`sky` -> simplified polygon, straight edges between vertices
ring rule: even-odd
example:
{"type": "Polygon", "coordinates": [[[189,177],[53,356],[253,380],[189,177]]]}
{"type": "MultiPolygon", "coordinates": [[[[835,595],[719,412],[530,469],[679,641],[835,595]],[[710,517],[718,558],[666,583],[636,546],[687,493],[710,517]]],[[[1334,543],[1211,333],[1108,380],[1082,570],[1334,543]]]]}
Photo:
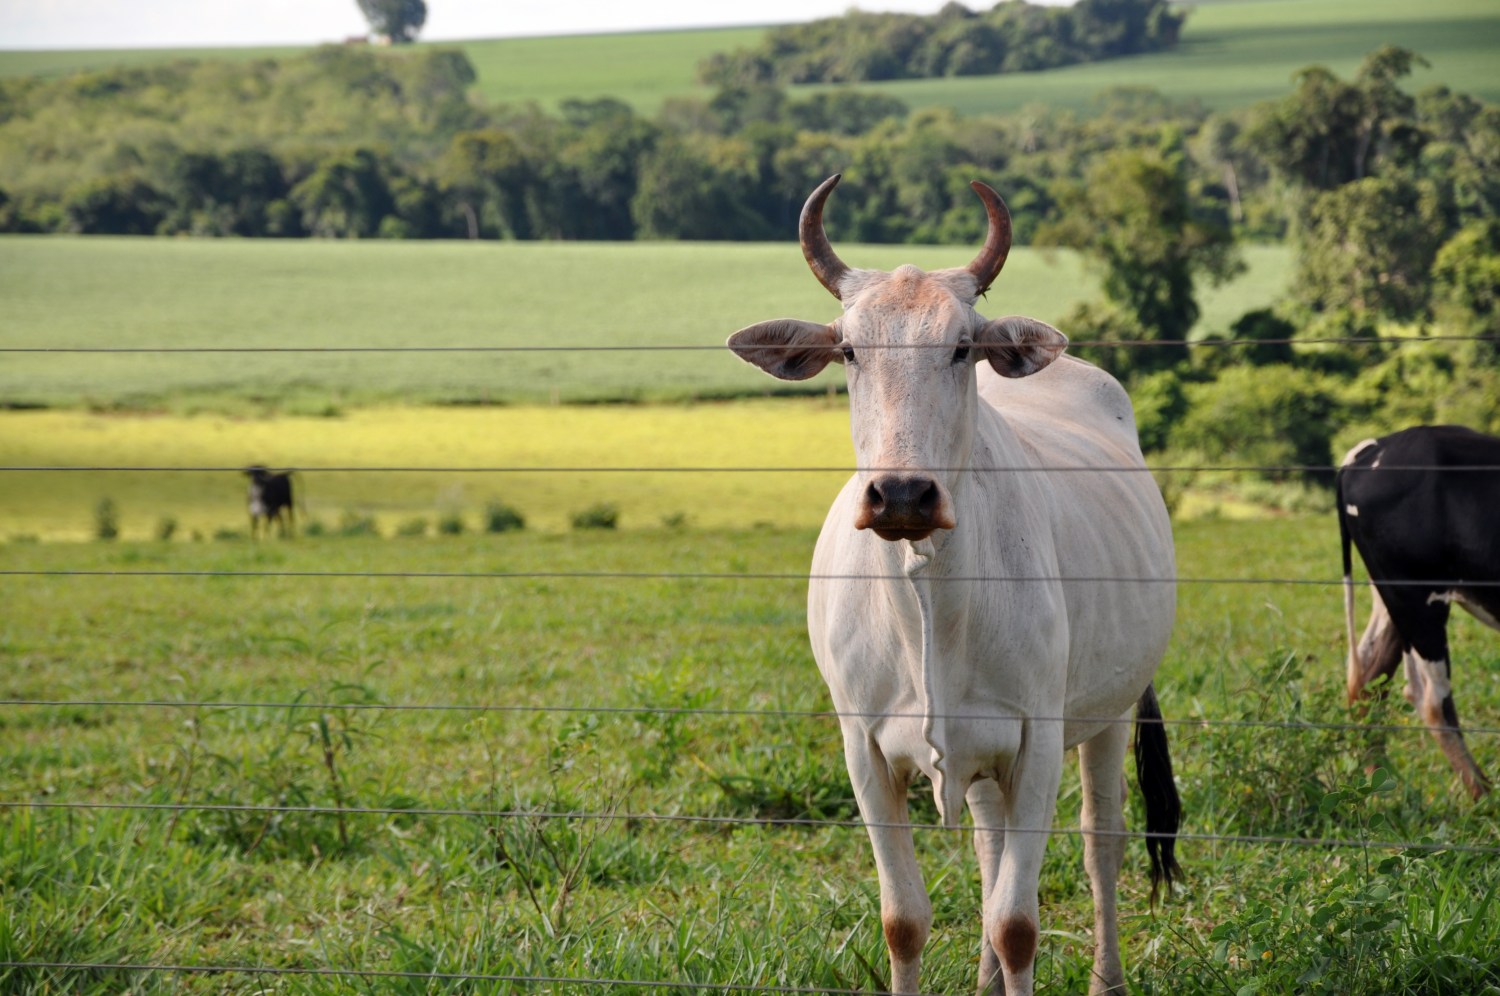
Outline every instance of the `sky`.
{"type": "MultiPolygon", "coordinates": [[[[242,45],[300,45],[344,40],[368,30],[354,0],[0,0],[0,49],[142,48],[242,45]]],[[[731,4],[686,0],[561,0],[518,3],[495,0],[428,0],[428,17],[421,39],[438,40],[797,22],[841,14],[854,5],[848,0],[768,0],[731,4]]],[[[939,9],[946,0],[858,0],[860,10],[930,13],[939,9]]],[[[994,0],[969,0],[968,7],[981,9],[991,6],[994,0]]],[[[1050,4],[1070,0],[1039,0],[1050,4]]]]}

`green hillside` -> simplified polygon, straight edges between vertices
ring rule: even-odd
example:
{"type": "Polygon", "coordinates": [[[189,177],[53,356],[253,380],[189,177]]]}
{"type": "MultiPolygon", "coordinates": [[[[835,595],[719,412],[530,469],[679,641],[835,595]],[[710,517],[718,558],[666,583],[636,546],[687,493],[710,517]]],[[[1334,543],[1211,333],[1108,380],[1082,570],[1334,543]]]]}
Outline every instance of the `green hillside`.
{"type": "Polygon", "coordinates": [[[1226,0],[1199,5],[1187,21],[1178,51],[1034,73],[1002,76],[899,81],[869,85],[916,106],[948,105],[969,114],[1014,112],[1034,102],[1079,109],[1088,107],[1100,91],[1113,86],[1151,87],[1179,100],[1198,100],[1213,109],[1241,106],[1284,95],[1295,72],[1312,63],[1324,64],[1343,77],[1351,76],[1365,54],[1384,44],[1396,44],[1422,53],[1432,67],[1415,71],[1406,86],[1413,93],[1437,82],[1488,101],[1500,101],[1500,73],[1495,69],[1500,46],[1500,5],[1486,0],[1433,0],[1419,4],[1401,0],[1226,0]]]}
{"type": "MultiPolygon", "coordinates": [[[[370,242],[364,241],[0,237],[0,347],[272,347],[575,346],[556,353],[7,354],[0,361],[0,403],[87,402],[102,404],[176,396],[265,397],[314,411],[337,399],[545,401],[741,393],[772,389],[776,383],[717,348],[732,331],[757,320],[786,315],[828,321],[838,307],[809,274],[794,244],[370,242]],[[611,352],[589,349],[598,345],[705,346],[707,351],[611,352]]],[[[1056,321],[1098,286],[1075,253],[1017,249],[982,309],[990,314],[1019,313],[1056,321]]],[[[1246,310],[1271,304],[1286,287],[1291,254],[1280,248],[1254,248],[1246,277],[1206,294],[1200,329],[1221,331],[1246,310]]],[[[887,269],[909,261],[930,269],[968,263],[973,247],[840,245],[853,264],[887,269]]]]}
{"type": "MultiPolygon", "coordinates": [[[[1413,91],[1437,82],[1491,101],[1500,100],[1500,74],[1494,70],[1495,53],[1500,52],[1500,5],[1487,0],[1432,0],[1417,5],[1403,0],[1223,0],[1195,5],[1176,52],[1035,73],[864,84],[919,107],[949,105],[965,113],[1002,113],[1036,103],[1086,109],[1100,90],[1117,85],[1152,87],[1179,99],[1197,99],[1211,107],[1237,106],[1284,94],[1292,73],[1311,63],[1324,63],[1342,76],[1351,73],[1365,54],[1383,43],[1399,44],[1422,53],[1432,65],[1411,77],[1413,91]]],[[[735,28],[481,40],[457,43],[479,71],[476,92],[488,101],[536,101],[549,107],[566,98],[619,97],[650,115],[668,98],[703,92],[694,82],[694,65],[709,53],[754,44],[763,29],[735,28]]],[[[186,58],[245,58],[288,53],[291,49],[219,48],[209,49],[42,52],[0,51],[0,76],[58,75],[72,70],[186,58]]]]}

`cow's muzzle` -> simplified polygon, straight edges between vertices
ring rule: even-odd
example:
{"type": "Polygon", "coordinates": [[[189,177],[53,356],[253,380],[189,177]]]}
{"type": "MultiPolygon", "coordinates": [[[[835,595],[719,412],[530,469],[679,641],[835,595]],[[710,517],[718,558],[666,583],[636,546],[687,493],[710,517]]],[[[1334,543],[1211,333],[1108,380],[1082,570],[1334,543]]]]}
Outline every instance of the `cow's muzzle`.
{"type": "Polygon", "coordinates": [[[902,477],[885,476],[874,479],[866,486],[855,522],[856,529],[871,529],[881,538],[889,541],[904,540],[915,541],[925,539],[938,529],[952,529],[956,525],[948,492],[936,480],[924,476],[902,477]]]}

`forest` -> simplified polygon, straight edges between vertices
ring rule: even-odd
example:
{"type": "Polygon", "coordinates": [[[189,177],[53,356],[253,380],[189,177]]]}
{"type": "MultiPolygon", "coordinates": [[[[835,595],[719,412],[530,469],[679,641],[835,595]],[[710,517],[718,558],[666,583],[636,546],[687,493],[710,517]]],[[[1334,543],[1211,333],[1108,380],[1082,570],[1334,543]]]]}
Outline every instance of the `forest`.
{"type": "Polygon", "coordinates": [[[718,86],[847,82],[1027,72],[1169,49],[1175,45],[1187,12],[1173,12],[1166,0],[1082,0],[1071,6],[1044,6],[1019,0],[1003,0],[985,13],[952,1],[932,16],[866,12],[853,8],[843,16],[772,28],[756,48],[715,54],[699,64],[699,81],[718,86]]]}

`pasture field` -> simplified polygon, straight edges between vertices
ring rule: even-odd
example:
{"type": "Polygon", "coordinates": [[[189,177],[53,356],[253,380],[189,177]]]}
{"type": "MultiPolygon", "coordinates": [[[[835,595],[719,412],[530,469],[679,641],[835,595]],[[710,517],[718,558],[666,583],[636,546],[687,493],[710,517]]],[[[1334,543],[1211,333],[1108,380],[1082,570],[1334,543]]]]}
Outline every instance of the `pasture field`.
{"type": "Polygon", "coordinates": [[[770,521],[781,527],[816,527],[853,464],[846,400],[817,397],[680,405],[357,409],[336,418],[91,413],[79,410],[0,412],[0,466],[125,467],[173,466],[226,468],[218,471],[0,473],[0,540],[22,534],[48,540],[82,540],[94,536],[94,510],[105,497],[115,502],[124,539],[151,539],[164,518],[176,520],[178,540],[245,528],[244,480],[234,469],[257,463],[299,468],[295,486],[303,514],[332,528],[348,513],[372,517],[387,536],[415,517],[465,516],[467,529],[478,530],[483,506],[497,500],[520,510],[529,525],[547,531],[566,531],[571,515],[603,500],[619,507],[621,529],[656,529],[666,518],[700,527],[732,528],[770,521]],[[316,468],[473,467],[512,468],[485,473],[324,471],[316,468]],[[700,467],[843,468],[815,473],[682,472],[700,467]],[[581,469],[634,467],[663,468],[649,473],[581,469]]]}
{"type": "MultiPolygon", "coordinates": [[[[1196,100],[1211,108],[1237,107],[1287,93],[1294,71],[1319,62],[1348,77],[1365,54],[1383,44],[1398,44],[1421,52],[1433,65],[1415,72],[1409,82],[1412,92],[1437,82],[1491,101],[1500,100],[1500,79],[1493,70],[1493,54],[1500,45],[1500,11],[1488,0],[1433,0],[1417,5],[1404,0],[1221,0],[1196,4],[1177,51],[1035,73],[862,84],[903,99],[913,107],[951,106],[966,114],[1014,113],[1034,104],[1088,111],[1101,90],[1120,85],[1152,87],[1178,100],[1196,100]]],[[[670,97],[704,96],[710,91],[694,83],[694,66],[709,53],[757,44],[761,28],[733,28],[422,43],[463,49],[477,69],[476,93],[492,102],[533,101],[550,108],[569,98],[616,97],[651,115],[670,97]]],[[[0,51],[0,76],[60,74],[71,70],[187,58],[246,58],[291,52],[285,49],[227,48],[191,50],[41,52],[0,51]]]]}
{"type": "MultiPolygon", "coordinates": [[[[806,566],[815,532],[808,528],[512,534],[406,541],[325,537],[288,542],[21,544],[0,545],[0,655],[5,659],[0,724],[0,961],[186,965],[413,973],[402,977],[0,968],[4,992],[536,992],[513,976],[679,982],[701,986],[879,988],[886,972],[873,864],[850,800],[835,722],[812,661],[803,629],[806,566]],[[259,576],[173,576],[172,572],[261,572],[259,576]]],[[[1133,840],[1122,879],[1121,930],[1131,990],[1147,994],[1252,993],[1428,994],[1500,992],[1500,859],[1458,847],[1500,842],[1495,799],[1473,806],[1397,695],[1370,717],[1399,727],[1384,735],[1315,724],[1343,724],[1341,610],[1337,586],[1182,584],[1176,637],[1158,680],[1189,834],[1442,843],[1438,851],[1183,839],[1184,888],[1151,911],[1142,846],[1133,840]]],[[[1182,577],[1336,578],[1336,529],[1328,518],[1180,524],[1176,535],[1182,577]]],[[[923,979],[930,992],[968,992],[978,963],[978,881],[965,833],[923,829],[919,849],[937,914],[923,979]]],[[[1039,991],[1077,993],[1087,985],[1091,913],[1077,836],[1055,835],[1043,871],[1039,991]]],[[[1454,625],[1457,697],[1477,757],[1493,774],[1500,762],[1500,643],[1466,616],[1454,625]]],[[[1056,826],[1077,826],[1078,784],[1069,764],[1056,826]]],[[[561,980],[544,987],[555,992],[648,991],[561,980]]],[[[917,792],[912,815],[930,821],[934,807],[917,792]]]]}
{"type": "MultiPolygon", "coordinates": [[[[795,244],[361,242],[0,236],[0,348],[220,347],[289,348],[548,347],[540,352],[153,354],[10,353],[0,363],[0,403],[223,410],[225,398],[316,414],[336,405],[398,400],[404,402],[526,402],[678,399],[768,392],[782,387],[721,348],[730,332],[757,321],[782,315],[831,321],[838,305],[812,278],[795,244]]],[[[1097,278],[1074,252],[1017,248],[981,311],[994,316],[1017,312],[1056,322],[1074,303],[1097,295],[1097,278]]],[[[1222,330],[1248,309],[1267,306],[1281,296],[1290,277],[1291,253],[1285,247],[1246,247],[1247,273],[1226,287],[1203,290],[1199,331],[1222,330]]],[[[978,247],[839,245],[850,265],[889,269],[909,261],[930,269],[967,264],[978,247]]],[[[815,393],[840,380],[836,369],[809,383],[815,393]]]]}

